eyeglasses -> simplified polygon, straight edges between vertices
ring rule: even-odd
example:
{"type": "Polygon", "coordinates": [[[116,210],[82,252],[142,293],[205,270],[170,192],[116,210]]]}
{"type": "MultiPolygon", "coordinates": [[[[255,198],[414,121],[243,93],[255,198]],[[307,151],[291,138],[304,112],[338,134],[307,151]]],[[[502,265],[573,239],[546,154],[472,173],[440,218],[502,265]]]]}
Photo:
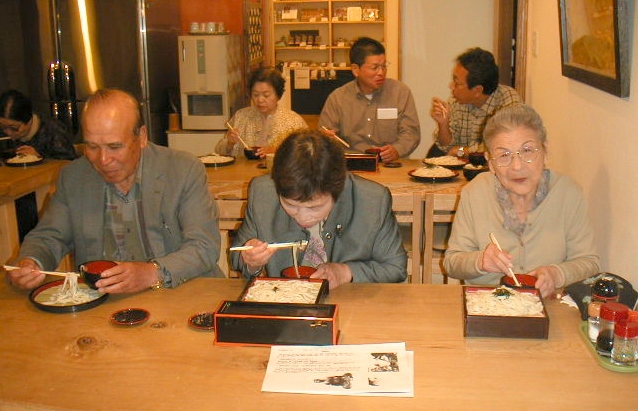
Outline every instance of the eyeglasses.
{"type": "Polygon", "coordinates": [[[6,131],[10,131],[14,133],[18,132],[22,125],[21,124],[19,125],[0,125],[0,128],[4,130],[6,133],[6,131]]]}
{"type": "Polygon", "coordinates": [[[463,86],[467,86],[467,84],[465,83],[458,83],[456,79],[453,79],[452,82],[454,86],[454,88],[460,87],[463,86]]]}
{"type": "Polygon", "coordinates": [[[514,152],[508,151],[502,151],[498,153],[494,156],[491,156],[490,161],[492,161],[499,167],[506,167],[512,164],[514,155],[518,155],[522,162],[528,163],[532,163],[537,157],[540,149],[538,148],[528,146],[524,146],[523,148],[518,151],[514,152]]]}
{"type": "Polygon", "coordinates": [[[386,62],[382,64],[377,64],[366,66],[367,65],[362,65],[362,67],[364,67],[368,70],[375,72],[380,71],[378,70],[386,71],[391,63],[390,62],[386,62]]]}

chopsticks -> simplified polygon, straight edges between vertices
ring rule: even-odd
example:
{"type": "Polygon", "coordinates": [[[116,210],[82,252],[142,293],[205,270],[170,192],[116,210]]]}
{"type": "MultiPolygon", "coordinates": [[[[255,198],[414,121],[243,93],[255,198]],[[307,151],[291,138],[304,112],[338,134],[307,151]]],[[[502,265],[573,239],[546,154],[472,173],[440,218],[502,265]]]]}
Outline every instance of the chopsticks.
{"type": "MultiPolygon", "coordinates": [[[[244,140],[239,135],[237,136],[239,140],[246,149],[250,150],[251,148],[252,147],[248,146],[244,140]]],[[[231,131],[236,131],[236,130],[227,120],[226,124],[231,131]]]]}
{"type": "MultiPolygon", "coordinates": [[[[307,239],[293,242],[273,243],[268,244],[267,248],[288,248],[297,246],[300,247],[306,247],[308,243],[307,239]]],[[[229,251],[239,251],[248,250],[254,248],[253,246],[236,246],[234,247],[230,247],[229,251]]]]}
{"type": "MultiPolygon", "coordinates": [[[[503,251],[501,247],[493,233],[490,232],[489,235],[491,242],[497,247],[499,251],[503,251]]],[[[508,267],[509,272],[510,274],[513,278],[516,285],[516,286],[520,287],[521,285],[519,281],[513,271],[512,268],[508,267]]]]}
{"type": "Polygon", "coordinates": [[[350,148],[350,145],[333,132],[324,126],[321,126],[322,130],[332,133],[331,136],[336,139],[343,145],[347,148],[350,148]]]}
{"type": "MultiPolygon", "coordinates": [[[[60,276],[64,277],[73,276],[79,276],[79,273],[73,272],[59,272],[40,270],[40,272],[49,275],[60,276]]],[[[8,265],[3,265],[4,269],[7,270],[14,270],[21,269],[21,267],[12,266],[8,265]]]]}

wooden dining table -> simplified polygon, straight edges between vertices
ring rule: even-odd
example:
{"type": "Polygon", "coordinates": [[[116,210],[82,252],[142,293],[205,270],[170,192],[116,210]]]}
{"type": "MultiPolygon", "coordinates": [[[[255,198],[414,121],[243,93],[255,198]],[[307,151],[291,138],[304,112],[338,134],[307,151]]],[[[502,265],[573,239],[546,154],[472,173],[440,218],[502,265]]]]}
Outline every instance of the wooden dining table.
{"type": "MultiPolygon", "coordinates": [[[[378,171],[352,171],[357,175],[379,183],[389,188],[392,193],[408,193],[419,191],[426,193],[433,193],[458,194],[467,181],[463,175],[462,170],[456,170],[457,177],[441,182],[424,182],[413,179],[408,173],[412,170],[425,166],[421,159],[399,159],[400,166],[395,168],[386,167],[382,164],[378,167],[378,171]]],[[[258,160],[249,160],[240,156],[233,164],[217,167],[211,166],[207,167],[208,184],[210,192],[217,199],[247,199],[247,190],[250,180],[255,177],[267,174],[268,170],[259,166],[266,162],[258,160]]]]}
{"type": "Polygon", "coordinates": [[[8,166],[0,163],[0,261],[5,262],[16,255],[19,247],[18,222],[14,204],[15,200],[34,191],[38,210],[42,210],[46,205],[48,199],[54,190],[57,177],[61,168],[70,162],[66,160],[45,159],[42,163],[30,166],[8,166]]]}
{"type": "Polygon", "coordinates": [[[2,282],[0,286],[0,311],[3,315],[0,331],[0,410],[226,410],[434,410],[631,410],[638,404],[638,373],[615,372],[600,366],[578,331],[582,321],[577,310],[554,299],[546,300],[545,305],[550,320],[548,339],[520,339],[463,337],[462,286],[422,284],[346,284],[331,291],[325,303],[339,305],[339,344],[361,344],[405,341],[407,349],[414,352],[414,398],[336,396],[262,392],[261,387],[270,353],[269,347],[215,345],[213,332],[199,331],[189,327],[187,320],[193,314],[215,310],[223,300],[236,300],[244,288],[244,280],[197,278],[175,288],[128,295],[111,295],[102,305],[76,313],[50,313],[39,310],[30,303],[27,292],[16,290],[2,282]],[[125,308],[147,309],[151,317],[143,325],[125,326],[111,324],[112,313],[125,308]]]}

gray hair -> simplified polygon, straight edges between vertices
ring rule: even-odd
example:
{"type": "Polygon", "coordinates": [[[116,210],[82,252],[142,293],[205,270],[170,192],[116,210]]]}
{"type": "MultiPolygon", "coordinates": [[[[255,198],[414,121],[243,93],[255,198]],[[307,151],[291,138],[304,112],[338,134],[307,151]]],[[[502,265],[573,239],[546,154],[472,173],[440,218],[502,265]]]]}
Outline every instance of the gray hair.
{"type": "Polygon", "coordinates": [[[488,150],[493,139],[498,134],[506,132],[510,132],[517,128],[522,127],[530,130],[535,133],[543,145],[543,147],[546,147],[547,138],[546,131],[541,118],[535,110],[530,106],[523,104],[518,104],[501,109],[496,112],[488,121],[484,130],[484,140],[488,150]]]}

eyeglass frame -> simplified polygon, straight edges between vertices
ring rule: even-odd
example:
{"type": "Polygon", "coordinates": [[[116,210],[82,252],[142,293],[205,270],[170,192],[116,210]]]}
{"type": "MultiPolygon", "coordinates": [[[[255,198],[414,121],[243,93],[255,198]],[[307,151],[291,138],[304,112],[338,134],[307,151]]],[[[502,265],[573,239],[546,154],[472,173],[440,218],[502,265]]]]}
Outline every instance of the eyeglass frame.
{"type": "Polygon", "coordinates": [[[490,152],[490,157],[489,161],[493,161],[496,166],[501,167],[507,167],[511,165],[513,161],[514,155],[518,155],[519,159],[523,162],[528,164],[533,163],[536,159],[541,148],[525,146],[520,149],[516,151],[511,151],[507,150],[501,155],[497,157],[493,156],[490,152]],[[508,158],[509,160],[507,164],[499,164],[497,160],[508,158]],[[527,154],[528,155],[532,155],[532,157],[528,159],[522,157],[527,154]],[[527,149],[528,151],[523,151],[527,149]]]}
{"type": "Polygon", "coordinates": [[[388,66],[392,65],[391,64],[391,63],[387,61],[382,64],[375,64],[371,66],[373,67],[366,67],[367,63],[360,66],[361,68],[365,68],[376,73],[377,72],[378,72],[380,68],[383,72],[388,70],[388,66]]]}

